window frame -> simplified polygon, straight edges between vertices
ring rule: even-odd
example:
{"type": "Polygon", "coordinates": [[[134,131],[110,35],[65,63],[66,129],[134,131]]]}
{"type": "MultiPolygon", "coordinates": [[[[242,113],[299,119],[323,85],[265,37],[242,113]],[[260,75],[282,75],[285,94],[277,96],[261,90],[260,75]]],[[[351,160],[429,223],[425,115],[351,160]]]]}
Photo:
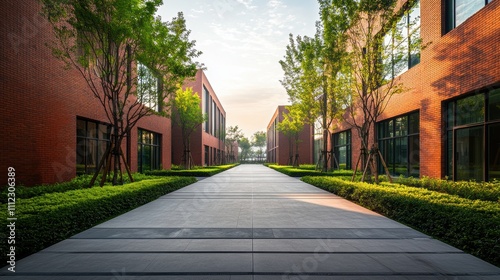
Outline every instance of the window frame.
{"type": "Polygon", "coordinates": [[[443,144],[444,160],[444,168],[443,168],[445,176],[455,181],[458,177],[456,152],[457,140],[457,131],[467,129],[482,127],[483,136],[483,168],[482,181],[489,181],[492,179],[490,175],[490,143],[490,127],[500,124],[500,118],[494,119],[490,119],[490,96],[494,93],[498,94],[500,88],[490,88],[492,89],[478,90],[469,94],[465,94],[458,97],[443,101],[443,108],[444,132],[445,140],[443,144]],[[478,122],[463,123],[457,124],[458,115],[457,102],[463,100],[470,98],[475,96],[482,96],[483,112],[483,117],[482,121],[478,122]]]}
{"type": "MultiPolygon", "coordinates": [[[[391,175],[395,175],[399,176],[402,175],[408,177],[420,177],[420,168],[421,164],[420,157],[420,110],[416,110],[381,121],[376,123],[377,142],[380,152],[384,155],[392,155],[392,158],[384,157],[384,159],[391,175]],[[407,149],[406,154],[406,175],[396,171],[396,165],[401,163],[395,163],[397,153],[396,148],[399,141],[405,141],[407,149]],[[412,155],[414,151],[409,148],[416,143],[411,143],[414,139],[418,139],[418,174],[412,171],[412,155]],[[402,118],[406,118],[406,128],[403,133],[398,135],[396,130],[397,120],[402,118]],[[418,121],[418,131],[412,131],[411,120],[414,116],[418,121]],[[386,142],[390,144],[391,151],[384,151],[384,145],[386,142]],[[387,127],[388,136],[382,135],[382,129],[386,130],[387,127]]],[[[386,173],[379,158],[378,160],[378,169],[380,173],[386,173]]]]}
{"type": "MultiPolygon", "coordinates": [[[[160,95],[161,87],[161,79],[158,78],[153,71],[139,61],[137,61],[136,69],[137,77],[137,86],[136,84],[137,97],[140,103],[147,107],[156,112],[161,112],[162,108],[161,107],[160,95]],[[148,79],[150,78],[154,79],[154,90],[156,93],[156,98],[148,92],[141,92],[141,87],[142,89],[141,82],[142,80],[139,75],[140,70],[141,66],[148,74],[148,79]]],[[[148,91],[152,91],[151,87],[148,91]]]]}
{"type": "Polygon", "coordinates": [[[111,137],[112,125],[98,121],[80,117],[77,117],[76,128],[76,163],[76,174],[79,175],[88,174],[92,174],[98,166],[104,154],[100,155],[99,153],[103,147],[100,145],[105,144],[107,149],[111,142],[111,137]],[[95,158],[93,163],[95,167],[92,169],[87,157],[89,148],[88,141],[95,141],[96,145],[94,148],[94,152],[96,153],[97,157],[95,158]],[[79,120],[85,123],[85,136],[79,134],[78,125],[79,120]],[[95,124],[96,137],[89,136],[89,123],[95,124]],[[99,132],[101,126],[105,126],[108,138],[100,138],[99,132]],[[84,155],[79,155],[79,149],[80,141],[84,141],[84,155]],[[78,170],[79,161],[79,157],[83,157],[83,173],[78,170]]]}
{"type": "Polygon", "coordinates": [[[158,133],[147,130],[138,127],[137,132],[137,165],[139,174],[145,172],[143,158],[144,160],[144,147],[146,146],[150,147],[151,151],[150,158],[150,164],[149,162],[150,169],[147,171],[156,170],[160,170],[162,165],[162,135],[158,133]],[[145,133],[149,134],[151,139],[150,143],[146,143],[142,140],[145,133]]]}
{"type": "Polygon", "coordinates": [[[486,6],[494,0],[483,0],[484,4],[483,6],[473,13],[464,19],[461,23],[457,25],[456,22],[456,1],[458,0],[446,0],[444,1],[443,10],[443,35],[444,35],[461,25],[466,22],[469,18],[473,16],[482,9],[486,6]]]}
{"type": "Polygon", "coordinates": [[[345,170],[351,170],[352,168],[352,135],[351,128],[347,130],[342,131],[332,134],[333,151],[337,161],[334,165],[338,165],[339,169],[341,164],[340,159],[340,148],[346,147],[346,163],[345,170]],[[342,144],[339,143],[340,137],[344,133],[346,138],[346,143],[342,144]]]}
{"type": "Polygon", "coordinates": [[[421,51],[419,47],[417,54],[411,46],[413,37],[416,33],[419,35],[417,40],[421,40],[420,30],[421,28],[421,6],[420,1],[416,1],[413,7],[407,8],[407,5],[403,6],[405,7],[397,23],[387,31],[388,32],[382,36],[382,45],[383,59],[382,57],[383,65],[383,69],[387,69],[384,74],[385,79],[388,80],[393,79],[403,74],[420,63],[420,57],[421,51]],[[400,42],[395,43],[395,34],[398,30],[398,26],[403,20],[404,26],[403,30],[406,30],[406,34],[402,38],[400,42]],[[413,18],[410,16],[414,11],[417,6],[419,10],[418,17],[418,25],[412,27],[412,22],[417,18],[413,18]],[[401,71],[397,71],[396,67],[401,63],[406,63],[405,68],[401,71]],[[405,47],[404,54],[396,53],[401,50],[401,48],[399,48],[402,43],[405,47]],[[395,61],[395,56],[398,56],[402,54],[402,59],[395,61]],[[390,45],[385,44],[390,40],[390,45]]]}

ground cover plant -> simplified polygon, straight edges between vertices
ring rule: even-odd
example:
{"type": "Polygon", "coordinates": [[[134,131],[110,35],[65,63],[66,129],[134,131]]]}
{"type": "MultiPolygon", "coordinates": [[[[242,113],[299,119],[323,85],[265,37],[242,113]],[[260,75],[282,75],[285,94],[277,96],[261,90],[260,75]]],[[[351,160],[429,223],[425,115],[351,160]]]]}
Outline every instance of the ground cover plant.
{"type": "Polygon", "coordinates": [[[418,187],[445,193],[457,195],[461,197],[474,200],[476,199],[488,201],[495,201],[500,202],[500,181],[486,182],[464,181],[455,181],[425,177],[425,176],[420,179],[412,178],[399,178],[397,182],[404,185],[418,187]]]}
{"type": "MultiPolygon", "coordinates": [[[[82,175],[77,177],[70,181],[52,184],[47,184],[29,187],[23,186],[16,186],[16,198],[29,198],[50,193],[59,193],[77,189],[88,188],[91,181],[92,175],[82,175]]],[[[152,179],[152,176],[148,176],[144,174],[138,173],[132,174],[135,183],[147,179],[152,179]]],[[[0,195],[0,203],[7,203],[7,193],[8,191],[6,186],[1,188],[0,195]]],[[[93,187],[98,187],[101,177],[99,175],[97,179],[94,183],[93,187]]],[[[123,177],[124,184],[130,183],[128,176],[123,177]]],[[[111,182],[106,182],[105,185],[111,185],[111,182]]]]}
{"type": "Polygon", "coordinates": [[[316,170],[316,165],[300,165],[299,167],[295,167],[286,165],[266,164],[268,167],[292,177],[316,176],[343,176],[348,177],[352,176],[353,172],[352,170],[337,170],[326,172],[321,172],[320,170],[316,170]]]}
{"type": "Polygon", "coordinates": [[[148,175],[159,176],[184,176],[205,177],[209,177],[234,167],[239,164],[227,164],[225,165],[212,166],[204,167],[199,167],[195,166],[190,170],[183,169],[175,165],[171,170],[158,170],[148,171],[144,173],[148,175]]]}
{"type": "MultiPolygon", "coordinates": [[[[197,181],[194,177],[164,177],[160,178],[145,179],[120,186],[112,186],[108,185],[103,187],[83,188],[62,192],[41,194],[30,198],[16,198],[15,209],[15,243],[15,252],[17,260],[70,237],[80,232],[156,199],[161,196],[197,181]]],[[[0,212],[1,226],[6,229],[8,223],[7,218],[7,204],[2,202],[1,206],[3,210],[0,212]]],[[[5,235],[0,246],[1,252],[9,252],[10,248],[5,235]]],[[[8,254],[2,254],[1,261],[5,263],[8,254]]]]}
{"type": "Polygon", "coordinates": [[[499,266],[500,262],[500,203],[491,201],[474,200],[417,187],[411,187],[399,184],[391,184],[385,183],[378,185],[361,182],[353,182],[334,177],[307,176],[302,178],[303,181],[343,197],[390,218],[414,228],[426,234],[443,241],[466,252],[499,266]]]}

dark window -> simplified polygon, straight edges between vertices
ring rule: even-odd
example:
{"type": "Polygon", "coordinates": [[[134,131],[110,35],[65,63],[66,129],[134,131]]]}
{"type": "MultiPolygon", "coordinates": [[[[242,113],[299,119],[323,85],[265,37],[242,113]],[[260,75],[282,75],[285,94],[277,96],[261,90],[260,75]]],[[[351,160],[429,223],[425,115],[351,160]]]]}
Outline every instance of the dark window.
{"type": "Polygon", "coordinates": [[[488,120],[492,121],[495,120],[500,120],[500,89],[495,89],[497,90],[494,90],[489,93],[488,102],[488,120]]]}
{"type": "Polygon", "coordinates": [[[210,165],[209,160],[210,160],[209,151],[209,147],[205,145],[204,148],[204,156],[205,154],[204,160],[204,164],[205,166],[209,166],[210,165]]]}
{"type": "Polygon", "coordinates": [[[142,172],[150,170],[156,170],[161,169],[161,135],[159,134],[140,129],[138,129],[138,171],[142,173],[142,172]]]}
{"type": "MultiPolygon", "coordinates": [[[[420,148],[419,113],[417,112],[383,121],[377,124],[377,132],[379,148],[388,167],[389,171],[392,175],[400,175],[416,177],[420,177],[420,148]]],[[[385,173],[382,163],[378,163],[380,173],[385,173]]]]}
{"type": "Polygon", "coordinates": [[[489,180],[500,177],[500,133],[498,132],[500,127],[500,96],[500,88],[486,93],[482,93],[454,100],[449,102],[445,105],[446,131],[446,161],[445,170],[447,176],[456,180],[474,180],[478,181],[489,180]]]}
{"type": "Polygon", "coordinates": [[[205,132],[209,133],[209,129],[210,103],[210,94],[208,90],[207,90],[205,86],[203,86],[202,103],[203,114],[207,117],[206,118],[203,128],[205,132]]]}
{"type": "Polygon", "coordinates": [[[342,132],[333,135],[334,150],[335,156],[338,162],[340,169],[351,169],[351,130],[342,132]]]}
{"type": "Polygon", "coordinates": [[[77,152],[76,159],[77,169],[77,175],[94,173],[110,142],[110,138],[111,126],[92,121],[81,119],[77,119],[77,152]]]}
{"type": "Polygon", "coordinates": [[[384,37],[382,59],[384,62],[384,71],[383,76],[388,80],[389,80],[403,73],[420,62],[420,1],[417,1],[414,6],[408,9],[404,13],[400,20],[384,37]]]}
{"type": "Polygon", "coordinates": [[[457,27],[482,8],[489,3],[490,3],[494,0],[445,0],[445,32],[448,32],[457,27]]]}
{"type": "Polygon", "coordinates": [[[161,103],[159,99],[159,95],[160,81],[149,68],[139,62],[137,65],[137,95],[141,103],[146,106],[155,111],[159,112],[161,103]]]}

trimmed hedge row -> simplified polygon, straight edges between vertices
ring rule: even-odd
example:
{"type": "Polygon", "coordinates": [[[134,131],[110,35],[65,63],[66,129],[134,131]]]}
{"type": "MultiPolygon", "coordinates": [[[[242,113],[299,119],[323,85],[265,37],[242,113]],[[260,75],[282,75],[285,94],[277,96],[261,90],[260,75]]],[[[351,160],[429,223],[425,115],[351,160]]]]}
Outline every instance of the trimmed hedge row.
{"type": "Polygon", "coordinates": [[[316,176],[352,176],[353,172],[352,170],[336,170],[332,172],[323,172],[312,169],[310,169],[310,165],[308,165],[304,168],[300,167],[296,168],[296,167],[280,165],[266,164],[266,166],[287,175],[293,177],[316,176]]]}
{"type": "Polygon", "coordinates": [[[149,171],[145,172],[146,175],[161,176],[183,176],[206,177],[210,177],[217,174],[234,167],[239,164],[227,164],[229,165],[224,165],[205,167],[189,170],[157,170],[149,171]]]}
{"type": "Polygon", "coordinates": [[[464,198],[471,199],[475,199],[500,202],[500,184],[498,181],[490,182],[457,181],[459,182],[446,180],[429,178],[424,176],[422,179],[410,178],[399,178],[397,182],[404,185],[418,187],[445,193],[457,195],[464,198]]]}
{"type": "MultiPolygon", "coordinates": [[[[195,182],[196,178],[188,177],[167,177],[140,181],[121,186],[109,186],[67,191],[63,193],[51,193],[27,199],[17,199],[15,213],[16,219],[16,257],[19,259],[36,252],[114,217],[156,199],[161,196],[195,182]]],[[[2,204],[2,211],[0,215],[2,229],[7,227],[7,204],[2,204]]],[[[0,247],[2,252],[7,252],[7,240],[6,231],[2,231],[2,240],[0,247]]],[[[3,253],[0,260],[5,263],[7,256],[3,253]]]]}
{"type": "Polygon", "coordinates": [[[350,200],[390,218],[415,228],[420,231],[443,241],[464,251],[497,265],[500,265],[500,205],[495,202],[465,199],[454,195],[445,194],[420,188],[411,187],[395,184],[383,186],[358,182],[352,182],[332,177],[303,177],[303,181],[336,194],[350,200]]]}
{"type": "MultiPolygon", "coordinates": [[[[49,185],[42,185],[30,187],[20,186],[16,186],[16,198],[25,198],[25,199],[50,193],[62,193],[71,190],[76,190],[88,187],[92,177],[92,175],[82,175],[77,177],[70,181],[66,182],[57,183],[49,185]]],[[[132,173],[135,183],[146,179],[150,179],[155,177],[145,175],[140,173],[132,173]]],[[[7,203],[7,188],[5,185],[0,193],[0,203],[7,203]]],[[[99,186],[101,176],[99,176],[94,185],[94,187],[99,186]]],[[[130,183],[128,176],[124,175],[124,183],[130,183]]],[[[110,185],[110,183],[106,183],[106,185],[110,185]]]]}

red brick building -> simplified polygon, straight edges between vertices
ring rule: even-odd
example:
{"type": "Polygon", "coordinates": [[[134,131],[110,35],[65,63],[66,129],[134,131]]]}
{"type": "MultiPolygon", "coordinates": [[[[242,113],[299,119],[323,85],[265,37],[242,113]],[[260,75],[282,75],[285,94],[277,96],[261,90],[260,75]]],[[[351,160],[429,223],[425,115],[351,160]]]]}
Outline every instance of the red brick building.
{"type": "MultiPolygon", "coordinates": [[[[51,27],[39,14],[40,10],[39,1],[33,0],[25,1],[2,1],[0,11],[2,22],[0,26],[0,76],[2,87],[0,98],[0,125],[3,129],[0,138],[1,155],[0,164],[0,181],[7,183],[7,167],[14,167],[16,171],[16,181],[18,185],[29,185],[51,183],[70,180],[80,173],[92,173],[109,140],[108,122],[102,107],[91,93],[84,79],[76,70],[65,70],[63,64],[52,56],[51,50],[45,45],[51,38],[51,27]]],[[[136,125],[122,148],[133,172],[159,168],[168,169],[171,165],[171,124],[169,119],[157,116],[150,116],[143,119],[136,125]]]]}
{"type": "MultiPolygon", "coordinates": [[[[269,123],[267,129],[267,162],[272,163],[276,163],[282,165],[292,165],[296,155],[295,141],[293,137],[289,137],[278,130],[278,124],[283,121],[284,117],[283,115],[288,111],[286,106],[278,106],[269,123]],[[293,156],[293,160],[289,158],[293,156]]],[[[299,157],[298,164],[314,164],[314,155],[313,157],[314,147],[313,130],[310,124],[305,124],[303,129],[299,134],[299,157]]]]}
{"type": "MultiPolygon", "coordinates": [[[[226,125],[226,114],[224,109],[208,80],[205,74],[202,70],[198,70],[194,80],[189,80],[185,82],[184,87],[192,87],[194,92],[198,94],[201,100],[201,104],[202,112],[208,117],[206,121],[193,132],[191,136],[191,154],[195,165],[200,166],[208,166],[222,164],[225,160],[225,145],[224,141],[226,125]]],[[[178,125],[172,124],[172,163],[178,165],[182,164],[183,146],[181,130],[178,125]]]]}
{"type": "MultiPolygon", "coordinates": [[[[393,97],[387,109],[377,124],[377,133],[378,143],[392,174],[410,176],[428,176],[438,178],[448,177],[457,180],[490,180],[500,178],[500,20],[500,1],[490,0],[465,1],[461,0],[436,1],[432,0],[421,0],[411,13],[419,16],[420,34],[424,44],[430,44],[421,51],[419,57],[409,55],[408,65],[397,77],[409,90],[393,97]]],[[[352,163],[358,159],[360,150],[360,141],[356,131],[344,123],[333,135],[333,146],[338,145],[337,140],[342,132],[353,135],[347,145],[352,151],[352,163]]]]}

